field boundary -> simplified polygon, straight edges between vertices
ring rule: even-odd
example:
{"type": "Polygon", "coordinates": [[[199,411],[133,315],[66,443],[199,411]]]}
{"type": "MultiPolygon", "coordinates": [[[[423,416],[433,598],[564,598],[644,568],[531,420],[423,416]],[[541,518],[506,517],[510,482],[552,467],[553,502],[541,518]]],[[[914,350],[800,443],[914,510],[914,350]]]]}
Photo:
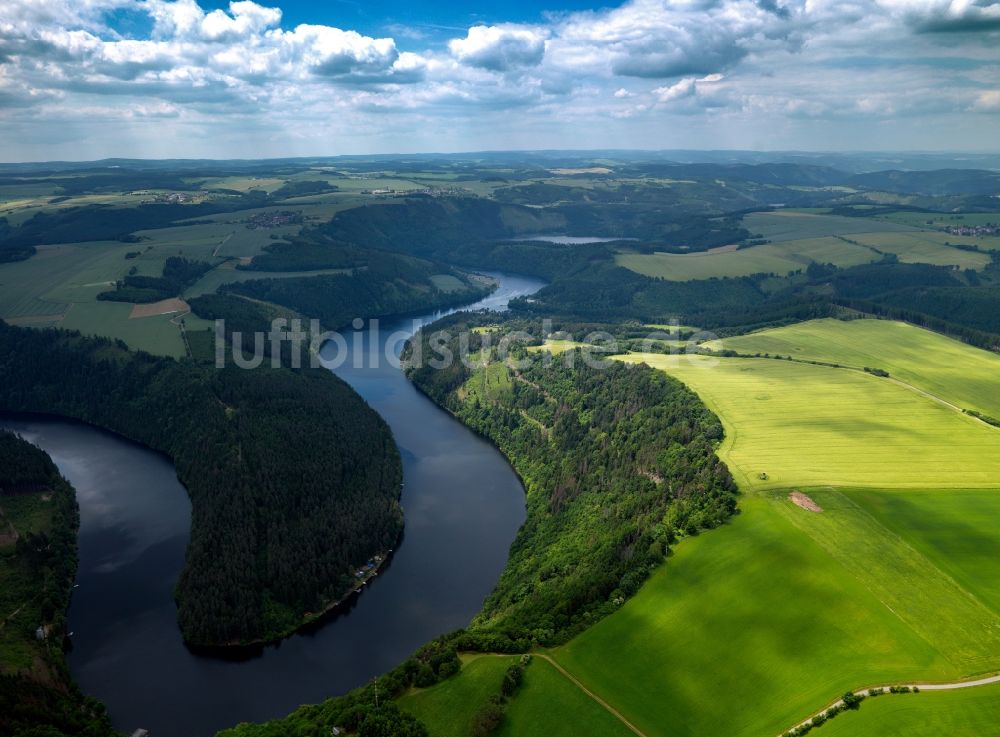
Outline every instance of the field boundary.
{"type": "MultiPolygon", "coordinates": [[[[873,691],[880,691],[884,694],[891,693],[890,689],[909,689],[909,692],[932,691],[946,691],[977,687],[996,683],[1000,683],[1000,673],[978,679],[943,683],[913,683],[895,686],[879,686],[865,687],[849,692],[858,696],[870,696],[873,691]]],[[[844,702],[842,697],[815,712],[805,719],[780,733],[775,737],[782,737],[795,730],[805,726],[830,709],[841,706],[844,702]]]]}
{"type": "Polygon", "coordinates": [[[647,735],[626,719],[624,715],[600,697],[590,690],[552,657],[543,653],[535,653],[534,655],[544,660],[550,664],[562,675],[590,698],[619,720],[622,724],[639,737],[647,737],[647,735]]]}

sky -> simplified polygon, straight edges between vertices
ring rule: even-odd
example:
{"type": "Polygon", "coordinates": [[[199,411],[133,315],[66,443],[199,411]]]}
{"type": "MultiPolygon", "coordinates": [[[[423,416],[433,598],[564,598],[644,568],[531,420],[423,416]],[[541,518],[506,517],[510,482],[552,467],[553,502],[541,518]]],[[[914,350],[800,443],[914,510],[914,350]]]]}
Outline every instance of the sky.
{"type": "Polygon", "coordinates": [[[236,0],[0,0],[0,161],[87,160],[109,157],[172,158],[238,158],[521,149],[726,149],[842,151],[1000,151],[1000,0],[636,0],[605,4],[574,0],[511,0],[501,3],[334,0],[236,0]]]}

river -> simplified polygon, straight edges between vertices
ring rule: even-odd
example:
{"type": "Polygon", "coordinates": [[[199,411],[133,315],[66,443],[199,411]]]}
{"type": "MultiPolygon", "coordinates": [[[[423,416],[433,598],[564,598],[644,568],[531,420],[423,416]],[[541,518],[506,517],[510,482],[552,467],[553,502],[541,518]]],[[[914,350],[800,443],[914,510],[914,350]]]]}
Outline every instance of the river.
{"type": "MultiPolygon", "coordinates": [[[[420,394],[385,355],[386,342],[395,337],[390,354],[401,348],[400,338],[445,313],[366,327],[348,338],[346,360],[334,371],[355,388],[390,425],[403,459],[405,533],[388,566],[372,583],[321,624],[274,645],[229,660],[192,653],[180,639],[172,590],[183,563],[190,522],[190,502],[168,459],[155,452],[85,424],[53,418],[0,415],[0,426],[12,428],[47,451],[77,491],[81,510],[80,563],[69,619],[73,646],[68,656],[70,671],[83,691],[106,702],[116,727],[128,733],[141,726],[155,737],[205,737],[241,721],[258,721],[283,716],[300,705],[345,692],[394,667],[428,639],[468,624],[494,585],[504,565],[510,544],[525,515],[523,489],[514,471],[497,450],[420,394]],[[354,347],[383,357],[378,361],[354,361],[354,347]]],[[[501,286],[491,295],[465,309],[504,309],[511,298],[536,292],[544,284],[536,279],[496,274],[501,286]]],[[[336,346],[328,342],[320,355],[332,364],[336,346]]]]}

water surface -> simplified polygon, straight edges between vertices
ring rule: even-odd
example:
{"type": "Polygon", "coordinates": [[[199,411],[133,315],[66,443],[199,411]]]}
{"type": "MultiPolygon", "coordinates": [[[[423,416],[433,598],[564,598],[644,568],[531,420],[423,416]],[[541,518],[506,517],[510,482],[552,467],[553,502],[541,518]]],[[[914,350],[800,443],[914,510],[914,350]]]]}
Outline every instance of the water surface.
{"type": "MultiPolygon", "coordinates": [[[[129,733],[139,726],[150,730],[152,737],[204,737],[241,721],[257,721],[283,716],[298,706],[349,690],[394,667],[428,639],[468,624],[495,583],[506,561],[507,550],[525,516],[523,490],[513,470],[495,449],[421,395],[392,362],[384,360],[386,342],[395,337],[390,355],[401,347],[401,337],[444,313],[379,326],[378,334],[367,328],[347,337],[348,354],[338,372],[388,421],[403,457],[405,534],[386,570],[325,623],[236,661],[191,653],[180,640],[172,591],[182,565],[190,522],[189,499],[165,456],[85,424],[52,418],[0,415],[0,426],[11,427],[46,450],[77,490],[81,509],[80,566],[69,617],[73,648],[68,657],[70,670],[83,691],[105,701],[117,728],[129,733]],[[354,346],[384,356],[378,363],[354,360],[354,346]]],[[[536,292],[542,281],[498,274],[500,289],[471,308],[503,309],[511,298],[536,292]]],[[[335,346],[329,343],[321,353],[327,361],[335,359],[335,346]]]]}

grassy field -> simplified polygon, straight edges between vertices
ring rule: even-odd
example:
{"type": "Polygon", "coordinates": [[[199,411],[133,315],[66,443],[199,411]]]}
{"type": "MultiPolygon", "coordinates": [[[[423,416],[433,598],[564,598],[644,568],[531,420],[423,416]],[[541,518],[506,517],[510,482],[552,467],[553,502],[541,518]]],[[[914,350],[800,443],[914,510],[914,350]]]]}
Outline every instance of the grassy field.
{"type": "MultiPolygon", "coordinates": [[[[742,514],[724,528],[681,542],[672,557],[620,611],[601,621],[554,653],[559,662],[651,737],[714,735],[771,737],[852,687],[911,679],[944,679],[965,673],[945,656],[950,642],[930,642],[880,600],[883,591],[869,589],[873,577],[830,554],[808,531],[794,517],[816,514],[794,507],[783,495],[752,495],[741,502],[742,514]]],[[[844,524],[839,542],[845,547],[861,542],[871,529],[844,524]]],[[[992,661],[977,664],[980,669],[1000,665],[1000,650],[993,640],[992,661]]],[[[953,602],[934,600],[931,604],[945,608],[953,602]]],[[[923,613],[936,617],[938,608],[923,613]]]]}
{"type": "Polygon", "coordinates": [[[995,611],[1000,611],[1000,536],[996,522],[1000,517],[1000,493],[993,490],[938,490],[924,489],[887,494],[878,490],[852,489],[842,493],[885,527],[903,540],[978,599],[995,611]]]}
{"type": "Polygon", "coordinates": [[[572,340],[546,339],[543,345],[537,346],[529,346],[525,349],[530,352],[536,352],[547,351],[556,355],[579,348],[588,347],[593,347],[588,344],[572,340]]]}
{"type": "Polygon", "coordinates": [[[626,362],[643,362],[666,371],[691,387],[721,418],[728,434],[719,451],[743,489],[823,485],[901,488],[951,488],[1000,487],[1000,431],[894,382],[859,372],[771,359],[715,359],[710,357],[630,354],[619,357],[626,362]]]}
{"type": "MultiPolygon", "coordinates": [[[[523,685],[509,705],[505,719],[497,733],[497,737],[580,737],[585,734],[600,737],[634,737],[633,733],[613,715],[592,699],[542,658],[535,658],[526,670],[523,685]]],[[[432,730],[432,737],[438,737],[432,730]]]]}
{"type": "Polygon", "coordinates": [[[922,263],[943,266],[956,266],[963,269],[973,269],[980,270],[990,263],[990,255],[949,247],[948,243],[972,245],[978,241],[973,238],[966,238],[933,231],[922,231],[909,233],[891,233],[881,232],[852,234],[849,239],[880,252],[896,254],[902,263],[922,263]]]}
{"type": "Polygon", "coordinates": [[[997,737],[1000,733],[1000,685],[993,685],[961,690],[881,697],[865,701],[859,711],[842,714],[821,729],[822,737],[997,737]]]}
{"type": "Polygon", "coordinates": [[[241,270],[236,269],[232,262],[228,262],[208,272],[200,279],[184,291],[182,296],[186,299],[214,292],[222,285],[232,283],[259,279],[280,278],[287,278],[331,274],[350,273],[352,269],[325,269],[308,271],[288,272],[276,272],[241,270]]]}
{"type": "Polygon", "coordinates": [[[778,210],[773,212],[751,213],[744,217],[743,224],[753,235],[762,237],[774,242],[860,233],[887,232],[912,232],[915,228],[904,224],[887,221],[879,221],[867,218],[846,217],[798,210],[778,210]]]}
{"type": "Polygon", "coordinates": [[[460,674],[426,689],[417,689],[400,698],[397,702],[400,708],[412,714],[424,723],[433,737],[469,737],[476,714],[495,694],[499,694],[505,670],[510,665],[518,661],[518,657],[465,656],[460,674]]]}
{"type": "MultiPolygon", "coordinates": [[[[121,339],[133,349],[146,351],[158,355],[164,355],[180,358],[187,354],[178,324],[174,320],[180,318],[175,314],[169,314],[130,319],[132,304],[102,301],[73,304],[58,327],[79,331],[85,335],[95,335],[121,339]]],[[[184,318],[189,331],[211,327],[212,323],[187,314],[184,318]]]]}
{"type": "MultiPolygon", "coordinates": [[[[676,281],[745,276],[757,273],[772,273],[783,275],[805,268],[812,262],[832,263],[843,268],[872,262],[881,258],[873,250],[832,237],[820,237],[784,241],[735,250],[723,248],[704,252],[685,254],[656,253],[652,254],[635,254],[623,253],[616,256],[616,262],[621,266],[645,275],[676,281]]],[[[961,253],[955,249],[947,249],[961,253]]]]}
{"type": "Polygon", "coordinates": [[[882,368],[897,378],[964,408],[972,409],[1000,418],[1000,356],[959,342],[930,331],[900,322],[881,320],[844,321],[825,319],[806,322],[709,343],[709,347],[730,349],[747,354],[766,353],[808,360],[819,360],[859,368],[867,366],[882,368]]]}

